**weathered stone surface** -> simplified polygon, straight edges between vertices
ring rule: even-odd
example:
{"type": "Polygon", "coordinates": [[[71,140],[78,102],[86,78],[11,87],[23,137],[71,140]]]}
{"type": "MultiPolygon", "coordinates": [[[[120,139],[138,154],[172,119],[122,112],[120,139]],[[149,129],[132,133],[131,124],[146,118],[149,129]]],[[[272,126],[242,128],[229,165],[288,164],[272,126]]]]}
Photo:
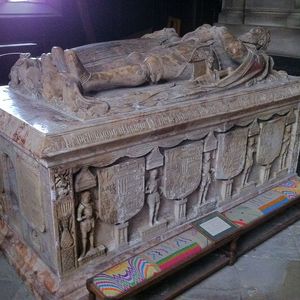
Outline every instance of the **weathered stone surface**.
{"type": "Polygon", "coordinates": [[[279,118],[272,121],[261,123],[261,131],[258,139],[257,158],[258,163],[262,165],[268,165],[272,163],[280,154],[281,147],[284,134],[284,129],[285,121],[283,118],[279,118]]]}
{"type": "Polygon", "coordinates": [[[99,207],[100,219],[104,222],[112,224],[124,223],[138,213],[144,205],[144,185],[145,163],[143,157],[142,159],[130,160],[126,162],[98,170],[99,190],[99,207]]]}
{"type": "Polygon", "coordinates": [[[1,246],[36,292],[51,299],[62,297],[66,299],[85,294],[85,280],[92,275],[134,253],[169,237],[186,228],[193,219],[217,209],[221,211],[283,179],[293,175],[299,152],[300,136],[299,113],[300,80],[272,71],[272,60],[263,51],[268,41],[268,33],[260,31],[252,31],[238,40],[225,29],[204,26],[180,39],[172,30],[161,31],[142,39],[91,45],[65,52],[58,48],[40,58],[22,57],[13,68],[10,87],[0,87],[0,194],[1,246]],[[112,82],[96,81],[103,72],[112,75],[112,82]],[[234,44],[225,50],[220,42],[225,38],[234,44]],[[115,71],[125,67],[125,77],[119,78],[115,71]],[[240,50],[240,60],[234,55],[230,50],[240,50]],[[257,37],[264,37],[264,45],[258,45],[257,37]],[[212,56],[211,48],[223,57],[212,56]],[[222,68],[216,63],[220,60],[224,63],[222,68]],[[149,85],[150,81],[157,81],[157,85],[149,85]],[[10,245],[11,238],[18,247],[10,245]]]}
{"type": "Polygon", "coordinates": [[[202,141],[176,147],[169,150],[165,150],[165,163],[163,180],[164,184],[164,194],[166,198],[174,200],[179,199],[183,199],[196,190],[200,183],[201,179],[202,158],[203,146],[203,142],[202,141]]]}

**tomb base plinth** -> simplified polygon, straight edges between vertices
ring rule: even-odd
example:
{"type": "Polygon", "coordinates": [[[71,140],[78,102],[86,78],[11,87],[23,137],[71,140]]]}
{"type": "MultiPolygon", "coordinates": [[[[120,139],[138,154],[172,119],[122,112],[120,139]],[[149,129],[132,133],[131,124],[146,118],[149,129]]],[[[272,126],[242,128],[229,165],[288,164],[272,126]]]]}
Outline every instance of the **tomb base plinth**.
{"type": "MultiPolygon", "coordinates": [[[[84,299],[87,295],[85,284],[86,279],[150,247],[175,235],[196,219],[213,211],[222,211],[246,200],[256,193],[254,186],[261,191],[267,190],[270,186],[293,175],[299,152],[300,126],[299,122],[300,80],[292,77],[284,80],[265,81],[252,86],[223,89],[207,93],[201,88],[188,81],[160,83],[156,85],[103,91],[83,99],[79,97],[78,90],[71,94],[73,100],[68,105],[73,108],[72,112],[58,108],[61,104],[58,99],[53,105],[39,100],[39,95],[30,98],[6,86],[0,88],[0,247],[36,295],[44,299],[84,299]],[[251,180],[251,185],[243,187],[245,173],[251,180]],[[284,173],[279,169],[282,161],[285,168],[284,173]],[[74,108],[80,102],[83,106],[74,108]]],[[[78,50],[81,54],[91,48],[78,50]]]]}

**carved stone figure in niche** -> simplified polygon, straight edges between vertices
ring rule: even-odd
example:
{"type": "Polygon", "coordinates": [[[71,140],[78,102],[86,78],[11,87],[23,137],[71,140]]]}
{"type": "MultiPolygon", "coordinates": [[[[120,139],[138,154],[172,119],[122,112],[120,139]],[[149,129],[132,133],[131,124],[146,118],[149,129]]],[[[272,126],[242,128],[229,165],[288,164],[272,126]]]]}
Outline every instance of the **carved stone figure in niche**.
{"type": "Polygon", "coordinates": [[[283,138],[281,151],[280,156],[280,168],[283,169],[286,167],[288,154],[289,152],[289,148],[291,140],[291,132],[292,130],[291,125],[287,125],[289,126],[286,126],[284,136],[283,138]]]}
{"type": "Polygon", "coordinates": [[[5,194],[3,191],[0,195],[0,217],[3,216],[4,216],[5,212],[5,194]]]}
{"type": "Polygon", "coordinates": [[[255,137],[250,137],[248,141],[248,146],[247,151],[245,164],[244,171],[242,179],[242,185],[243,187],[248,184],[250,174],[254,163],[254,154],[256,151],[256,141],[255,137]]]}
{"type": "Polygon", "coordinates": [[[200,188],[199,193],[198,206],[199,206],[205,202],[206,200],[207,193],[210,185],[211,184],[214,170],[212,167],[211,169],[212,152],[205,152],[204,155],[202,171],[200,188]]]}
{"type": "Polygon", "coordinates": [[[88,251],[86,250],[92,250],[94,247],[94,231],[95,223],[94,210],[91,197],[91,193],[88,191],[86,191],[81,194],[81,200],[79,205],[77,209],[77,220],[80,224],[81,239],[82,247],[82,251],[80,256],[78,260],[82,260],[86,255],[88,251]],[[89,247],[88,244],[88,239],[89,241],[89,247]]]}
{"type": "Polygon", "coordinates": [[[70,191],[70,183],[69,178],[70,174],[69,170],[65,170],[61,173],[55,172],[54,177],[55,186],[56,190],[57,197],[60,198],[64,197],[68,195],[70,191]]]}
{"type": "Polygon", "coordinates": [[[66,249],[72,247],[74,243],[73,237],[72,236],[70,232],[72,228],[72,221],[70,217],[69,216],[65,216],[61,218],[60,223],[61,238],[60,245],[62,249],[66,249]]]}
{"type": "Polygon", "coordinates": [[[149,225],[152,226],[156,223],[158,223],[158,212],[160,204],[159,184],[158,181],[158,171],[159,170],[155,169],[150,171],[150,176],[146,184],[146,185],[145,193],[149,195],[147,195],[147,202],[149,209],[149,225]]]}
{"type": "Polygon", "coordinates": [[[181,38],[177,37],[176,42],[173,36],[172,42],[168,41],[163,45],[154,48],[149,50],[144,53],[131,53],[128,57],[124,58],[123,64],[109,70],[91,73],[85,68],[73,50],[66,50],[62,59],[65,59],[67,65],[70,72],[79,82],[85,92],[94,91],[125,86],[138,86],[148,82],[156,83],[162,80],[184,80],[195,79],[196,83],[206,85],[213,87],[228,87],[238,85],[254,79],[257,81],[264,79],[271,71],[273,64],[270,58],[260,50],[266,49],[270,39],[270,35],[268,31],[262,28],[255,28],[239,38],[234,37],[225,27],[217,27],[208,25],[204,25],[187,34],[181,38]]]}

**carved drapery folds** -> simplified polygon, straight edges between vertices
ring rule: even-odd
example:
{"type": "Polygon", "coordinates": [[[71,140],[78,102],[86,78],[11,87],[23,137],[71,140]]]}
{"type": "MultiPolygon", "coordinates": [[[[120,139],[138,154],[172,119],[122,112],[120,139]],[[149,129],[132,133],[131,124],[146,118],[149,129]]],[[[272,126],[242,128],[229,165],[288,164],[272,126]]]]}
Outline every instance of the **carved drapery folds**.
{"type": "MultiPolygon", "coordinates": [[[[55,107],[67,113],[83,119],[92,119],[105,115],[111,108],[106,97],[101,94],[94,95],[89,92],[102,92],[103,90],[126,87],[136,87],[144,84],[176,81],[180,86],[177,92],[194,90],[196,94],[204,94],[208,91],[229,88],[244,85],[252,85],[262,81],[279,81],[286,80],[286,73],[273,70],[273,61],[265,52],[270,40],[270,32],[263,28],[254,28],[244,35],[237,37],[230,33],[227,28],[212,26],[206,24],[180,38],[172,29],[164,29],[136,40],[122,41],[84,46],[77,49],[65,50],[58,47],[53,47],[51,53],[42,54],[41,57],[33,58],[29,53],[21,55],[11,70],[10,77],[10,87],[20,93],[25,94],[55,107]],[[139,49],[138,53],[132,49],[139,49]]],[[[154,91],[152,95],[158,95],[157,99],[165,98],[166,88],[152,86],[148,89],[154,91]]],[[[147,93],[141,93],[140,104],[147,106],[146,99],[151,101],[155,99],[147,93]]],[[[136,96],[134,89],[124,101],[129,103],[130,96],[136,96]]]]}

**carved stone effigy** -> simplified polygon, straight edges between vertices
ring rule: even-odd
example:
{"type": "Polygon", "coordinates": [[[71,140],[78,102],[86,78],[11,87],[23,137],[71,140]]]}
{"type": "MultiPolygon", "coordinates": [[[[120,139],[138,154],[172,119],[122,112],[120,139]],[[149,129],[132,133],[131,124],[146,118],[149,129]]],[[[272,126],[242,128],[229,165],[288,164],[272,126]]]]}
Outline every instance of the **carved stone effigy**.
{"type": "Polygon", "coordinates": [[[41,296],[47,299],[62,297],[69,299],[86,295],[85,280],[96,272],[106,269],[131,254],[142,251],[173,236],[197,218],[215,210],[223,211],[247,200],[277,183],[295,175],[299,151],[300,127],[299,123],[300,79],[273,70],[273,61],[264,51],[269,41],[269,33],[261,29],[255,29],[238,38],[229,33],[226,28],[204,25],[181,38],[170,28],[145,36],[140,39],[96,44],[63,51],[58,47],[38,58],[33,58],[28,54],[23,54],[12,68],[10,85],[0,88],[0,167],[0,246],[28,283],[41,296]],[[12,238],[27,255],[20,251],[12,251],[7,241],[12,238]]]}

